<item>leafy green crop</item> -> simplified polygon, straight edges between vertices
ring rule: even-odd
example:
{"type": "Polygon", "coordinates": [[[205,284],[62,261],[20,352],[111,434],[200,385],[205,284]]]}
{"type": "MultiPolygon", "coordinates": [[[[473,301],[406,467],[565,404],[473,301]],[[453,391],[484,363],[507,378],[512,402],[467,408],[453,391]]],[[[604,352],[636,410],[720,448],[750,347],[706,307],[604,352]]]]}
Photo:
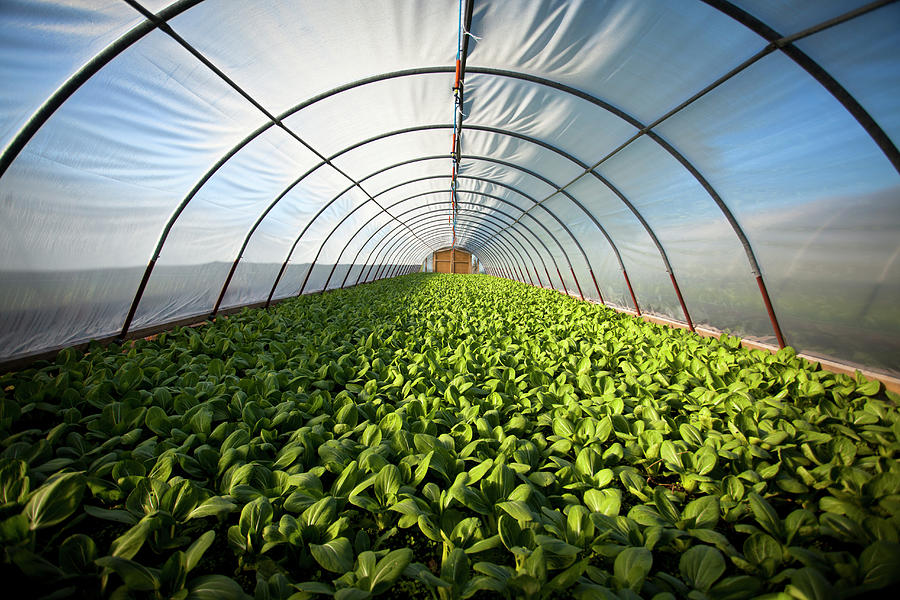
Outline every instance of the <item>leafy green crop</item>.
{"type": "Polygon", "coordinates": [[[895,395],[882,392],[877,382],[814,370],[788,348],[774,354],[741,349],[735,338],[702,339],[544,290],[483,276],[416,275],[284,302],[269,311],[251,309],[200,328],[179,328],[148,341],[60,353],[54,362],[0,376],[0,539],[4,582],[21,582],[17,597],[296,599],[331,596],[343,600],[389,595],[394,598],[556,598],[737,600],[762,596],[811,600],[883,592],[900,581],[900,420],[895,395]]]}

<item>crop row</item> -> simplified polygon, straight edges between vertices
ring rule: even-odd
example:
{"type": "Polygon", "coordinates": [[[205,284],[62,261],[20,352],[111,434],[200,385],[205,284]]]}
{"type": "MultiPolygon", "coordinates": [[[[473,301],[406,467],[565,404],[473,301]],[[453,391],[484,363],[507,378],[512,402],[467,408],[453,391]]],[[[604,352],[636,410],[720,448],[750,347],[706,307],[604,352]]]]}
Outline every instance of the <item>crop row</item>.
{"type": "Polygon", "coordinates": [[[0,539],[4,580],[22,582],[21,597],[157,598],[362,599],[388,592],[394,597],[474,598],[739,599],[756,597],[816,599],[886,590],[900,578],[900,422],[895,395],[881,392],[879,383],[813,369],[788,348],[775,354],[742,349],[735,338],[707,339],[645,323],[592,304],[487,276],[415,275],[281,303],[271,311],[249,310],[198,329],[180,328],[149,341],[61,352],[55,361],[0,376],[0,539]]]}

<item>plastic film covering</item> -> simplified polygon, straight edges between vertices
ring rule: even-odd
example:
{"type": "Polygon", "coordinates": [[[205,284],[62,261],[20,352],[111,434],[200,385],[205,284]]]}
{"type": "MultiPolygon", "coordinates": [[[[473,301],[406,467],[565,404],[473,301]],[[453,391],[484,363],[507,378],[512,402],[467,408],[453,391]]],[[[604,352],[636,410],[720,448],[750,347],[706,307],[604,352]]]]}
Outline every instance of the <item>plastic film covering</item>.
{"type": "Polygon", "coordinates": [[[675,4],[666,0],[476,0],[461,73],[465,102],[452,113],[459,1],[339,0],[327,2],[196,0],[142,2],[143,8],[166,17],[171,30],[161,30],[122,0],[9,0],[0,5],[0,245],[0,362],[94,338],[207,316],[214,311],[346,286],[417,269],[437,249],[454,244],[450,205],[454,122],[459,118],[456,246],[470,250],[488,271],[621,307],[686,321],[678,289],[695,324],[775,344],[776,323],[765,309],[760,283],[767,292],[785,340],[799,350],[893,373],[900,372],[900,210],[900,152],[900,2],[882,6],[859,0],[689,0],[675,4]],[[793,36],[791,44],[769,45],[778,36],[793,36]]]}
{"type": "Polygon", "coordinates": [[[900,292],[896,262],[900,213],[897,209],[900,184],[896,170],[841,105],[785,57],[777,54],[767,57],[659,126],[658,130],[669,139],[677,139],[679,147],[720,192],[742,224],[755,249],[787,340],[799,350],[822,355],[841,355],[852,361],[884,368],[897,368],[900,360],[900,318],[894,301],[900,292]]]}
{"type": "Polygon", "coordinates": [[[900,113],[897,109],[896,93],[900,86],[900,65],[896,59],[900,49],[900,4],[893,4],[799,41],[796,45],[818,62],[850,92],[853,96],[872,116],[885,131],[895,144],[900,144],[900,113]]]}
{"type": "Polygon", "coordinates": [[[191,200],[174,225],[143,295],[135,320],[135,326],[164,321],[211,310],[226,279],[233,262],[237,259],[243,241],[255,222],[273,201],[298,175],[318,164],[319,159],[282,130],[270,127],[219,169],[191,200]],[[193,269],[179,268],[186,265],[194,265],[193,269]]]}
{"type": "Polygon", "coordinates": [[[3,324],[0,333],[0,356],[12,356],[41,348],[53,347],[111,334],[121,328],[135,289],[167,218],[211,163],[241,139],[247,126],[256,127],[261,122],[252,107],[206,69],[195,69],[195,61],[185,50],[160,33],[151,33],[86,82],[41,128],[5,174],[0,187],[0,217],[5,233],[0,239],[0,271],[16,278],[16,285],[3,285],[3,324]]]}
{"type": "Polygon", "coordinates": [[[804,0],[731,0],[732,4],[747,12],[756,18],[767,24],[782,35],[791,35],[867,4],[867,0],[818,0],[814,2],[808,2],[804,0]]]}
{"type": "MultiPolygon", "coordinates": [[[[600,166],[597,171],[615,186],[639,211],[657,237],[671,265],[695,324],[727,331],[742,336],[758,337],[769,335],[770,326],[743,248],[720,209],[697,181],[679,162],[655,142],[644,135],[600,166]]],[[[664,288],[659,295],[667,301],[656,308],[670,317],[683,322],[685,316],[664,288]]],[[[668,281],[663,281],[663,288],[670,285],[668,281]]]]}
{"type": "Polygon", "coordinates": [[[759,38],[730,18],[700,2],[674,3],[665,0],[598,2],[587,0],[573,2],[514,0],[509,2],[476,3],[472,30],[481,40],[470,53],[469,65],[509,69],[547,77],[582,90],[628,111],[633,116],[645,122],[656,118],[744,60],[759,49],[759,38]]]}
{"type": "Polygon", "coordinates": [[[16,133],[60,85],[102,49],[141,20],[140,15],[119,0],[70,2],[65,3],[29,0],[8,0],[0,4],[0,55],[7,56],[15,55],[16,60],[0,60],[0,81],[8,82],[0,88],[0,112],[5,116],[0,123],[0,147],[5,147],[16,133]]]}

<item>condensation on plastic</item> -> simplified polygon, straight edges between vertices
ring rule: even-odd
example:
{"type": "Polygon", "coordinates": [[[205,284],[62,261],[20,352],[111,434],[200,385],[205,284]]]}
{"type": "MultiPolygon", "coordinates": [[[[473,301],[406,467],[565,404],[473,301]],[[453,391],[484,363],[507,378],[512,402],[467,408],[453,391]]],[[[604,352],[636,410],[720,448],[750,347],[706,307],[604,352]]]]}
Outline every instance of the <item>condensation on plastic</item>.
{"type": "Polygon", "coordinates": [[[868,135],[835,99],[784,56],[771,55],[661,125],[659,131],[674,141],[718,190],[742,224],[757,255],[787,342],[802,351],[843,358],[881,368],[896,369],[900,362],[900,320],[895,301],[900,291],[898,248],[900,177],[868,135]]]}

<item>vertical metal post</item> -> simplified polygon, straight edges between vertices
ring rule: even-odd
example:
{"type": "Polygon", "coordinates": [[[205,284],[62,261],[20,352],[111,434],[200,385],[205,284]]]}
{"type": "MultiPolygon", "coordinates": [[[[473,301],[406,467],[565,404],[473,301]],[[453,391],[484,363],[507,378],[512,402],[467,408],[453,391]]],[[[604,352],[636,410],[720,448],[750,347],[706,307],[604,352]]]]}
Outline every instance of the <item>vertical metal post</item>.
{"type": "Polygon", "coordinates": [[[681,293],[680,288],[676,282],[674,274],[671,271],[669,274],[678,299],[690,331],[695,332],[695,328],[681,293]]]}
{"type": "Polygon", "coordinates": [[[576,276],[575,275],[574,269],[570,266],[570,270],[577,287],[579,294],[580,298],[582,301],[585,299],[583,294],[579,283],[576,276]]]}
{"type": "Polygon", "coordinates": [[[778,322],[766,287],[761,276],[757,273],[756,280],[759,288],[768,314],[775,333],[779,348],[784,348],[786,345],[780,326],[778,322]]]}
{"type": "Polygon", "coordinates": [[[605,305],[605,303],[599,287],[592,269],[589,271],[599,298],[601,304],[605,305]]]}

